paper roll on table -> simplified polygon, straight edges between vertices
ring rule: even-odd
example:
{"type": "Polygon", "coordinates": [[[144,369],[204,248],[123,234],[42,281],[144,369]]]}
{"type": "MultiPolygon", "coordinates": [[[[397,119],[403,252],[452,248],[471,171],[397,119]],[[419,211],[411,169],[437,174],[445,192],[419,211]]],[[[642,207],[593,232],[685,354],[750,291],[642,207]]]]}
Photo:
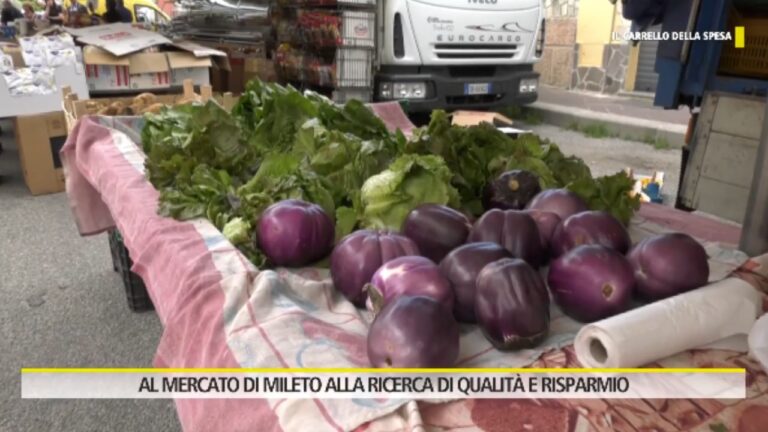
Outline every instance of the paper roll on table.
{"type": "Polygon", "coordinates": [[[741,279],[729,278],[696,290],[650,304],[610,318],[583,327],[576,337],[574,344],[578,359],[584,367],[599,368],[620,368],[639,367],[684,351],[713,343],[732,336],[748,334],[762,310],[762,296],[756,289],[741,279]]]}

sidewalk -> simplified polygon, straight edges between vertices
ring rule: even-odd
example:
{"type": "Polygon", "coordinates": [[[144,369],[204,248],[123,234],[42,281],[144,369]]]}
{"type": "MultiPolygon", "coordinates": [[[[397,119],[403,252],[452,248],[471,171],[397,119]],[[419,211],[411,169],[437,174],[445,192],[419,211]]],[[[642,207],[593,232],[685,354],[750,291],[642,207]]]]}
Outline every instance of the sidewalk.
{"type": "Polygon", "coordinates": [[[653,98],[593,94],[585,92],[576,92],[552,87],[540,86],[538,101],[528,107],[541,117],[544,122],[563,127],[571,127],[575,123],[582,127],[593,124],[601,124],[610,132],[618,136],[637,140],[664,139],[676,148],[683,145],[690,115],[686,106],[676,110],[667,110],[653,106],[653,98]]]}

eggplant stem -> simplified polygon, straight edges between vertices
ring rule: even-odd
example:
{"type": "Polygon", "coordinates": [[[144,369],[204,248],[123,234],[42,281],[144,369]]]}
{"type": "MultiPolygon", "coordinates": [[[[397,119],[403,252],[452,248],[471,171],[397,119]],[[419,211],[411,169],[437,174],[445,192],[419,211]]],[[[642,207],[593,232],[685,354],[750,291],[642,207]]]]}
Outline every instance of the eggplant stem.
{"type": "Polygon", "coordinates": [[[611,284],[607,283],[603,285],[602,289],[602,293],[604,297],[604,298],[608,299],[611,297],[615,290],[613,286],[611,284]]]}

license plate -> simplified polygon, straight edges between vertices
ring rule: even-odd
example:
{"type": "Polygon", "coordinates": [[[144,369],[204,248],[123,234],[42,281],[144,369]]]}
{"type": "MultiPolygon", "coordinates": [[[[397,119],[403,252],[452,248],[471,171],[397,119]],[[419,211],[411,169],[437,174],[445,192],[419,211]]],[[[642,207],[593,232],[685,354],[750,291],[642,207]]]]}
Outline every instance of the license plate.
{"type": "Polygon", "coordinates": [[[491,90],[491,83],[472,83],[470,84],[465,84],[465,95],[483,95],[490,94],[491,90]]]}

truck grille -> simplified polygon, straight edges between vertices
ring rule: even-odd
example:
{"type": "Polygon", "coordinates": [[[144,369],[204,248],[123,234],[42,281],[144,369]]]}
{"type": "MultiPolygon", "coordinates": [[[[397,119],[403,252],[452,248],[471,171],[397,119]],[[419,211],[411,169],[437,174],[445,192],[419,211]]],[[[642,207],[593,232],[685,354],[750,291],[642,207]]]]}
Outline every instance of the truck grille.
{"type": "Polygon", "coordinates": [[[434,51],[437,57],[441,59],[510,59],[515,57],[519,52],[517,44],[461,44],[441,43],[434,45],[434,51]]]}

